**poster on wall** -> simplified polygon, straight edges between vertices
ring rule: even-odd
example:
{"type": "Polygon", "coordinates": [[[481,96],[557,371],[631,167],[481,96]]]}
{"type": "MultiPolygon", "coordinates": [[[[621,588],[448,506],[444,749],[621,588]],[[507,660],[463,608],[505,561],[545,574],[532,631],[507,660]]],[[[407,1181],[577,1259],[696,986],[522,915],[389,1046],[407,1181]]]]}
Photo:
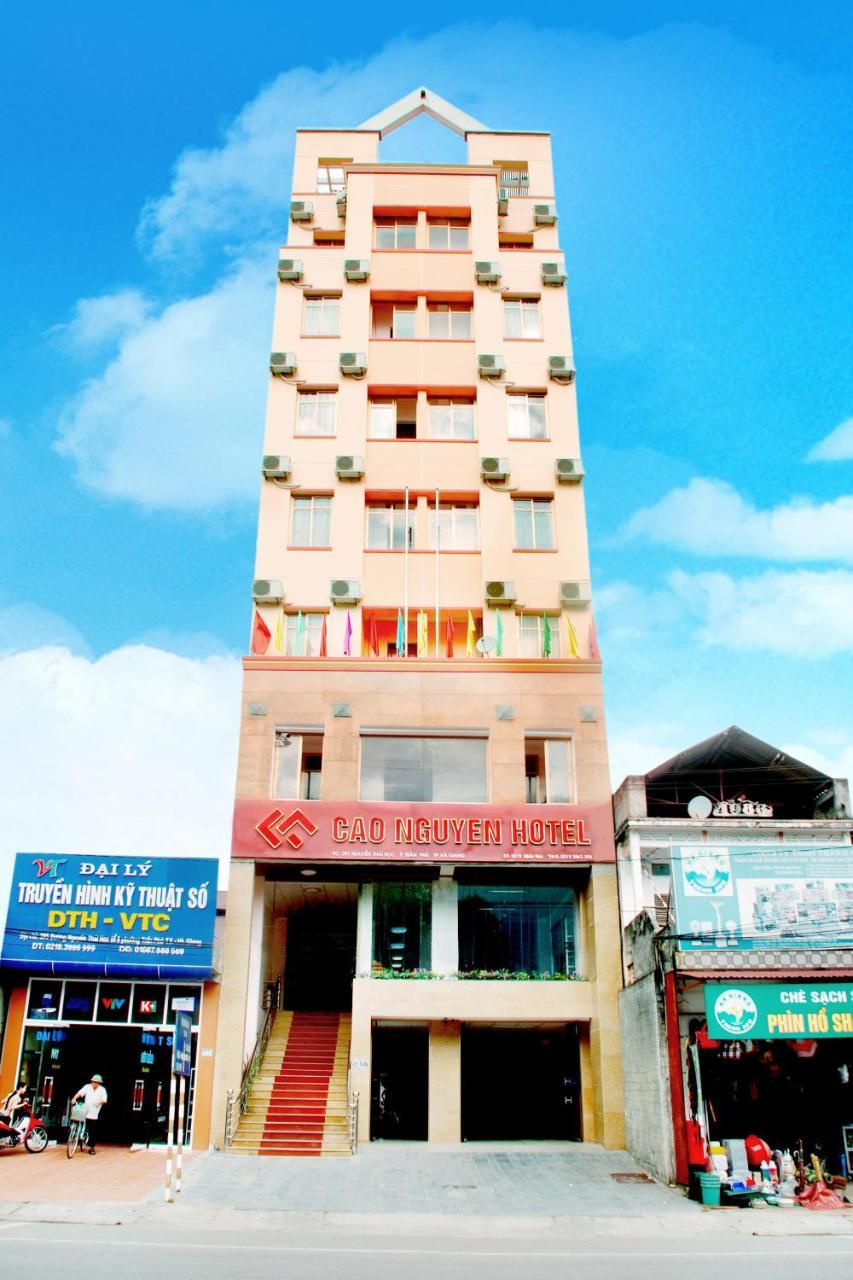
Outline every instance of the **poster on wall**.
{"type": "Polygon", "coordinates": [[[212,975],[218,863],[216,859],[181,858],[109,859],[72,855],[18,853],[16,857],[0,963],[10,969],[107,977],[128,976],[204,979],[212,975]]]}
{"type": "Polygon", "coordinates": [[[704,988],[708,1034],[711,1039],[815,1039],[853,1036],[853,983],[828,981],[823,983],[705,983],[704,988]]]}
{"type": "Polygon", "coordinates": [[[853,938],[853,846],[828,846],[681,845],[672,848],[672,883],[678,946],[685,950],[755,949],[781,947],[809,948],[848,944],[853,938]]]}

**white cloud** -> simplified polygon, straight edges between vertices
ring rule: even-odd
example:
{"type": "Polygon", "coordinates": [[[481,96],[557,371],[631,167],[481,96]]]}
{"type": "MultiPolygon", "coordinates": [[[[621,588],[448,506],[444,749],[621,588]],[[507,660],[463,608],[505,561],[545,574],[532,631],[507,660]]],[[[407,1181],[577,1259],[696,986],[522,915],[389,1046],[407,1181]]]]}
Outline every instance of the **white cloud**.
{"type": "Polygon", "coordinates": [[[831,432],[814,446],[807,455],[807,461],[853,461],[853,417],[841,423],[831,432]]]}
{"type": "Polygon", "coordinates": [[[140,327],[152,310],[153,303],[136,289],[124,289],[96,297],[79,299],[75,304],[72,319],[66,324],[55,326],[53,331],[63,338],[71,347],[83,351],[96,349],[119,340],[140,327]]]}
{"type": "Polygon", "coordinates": [[[61,415],[57,449],[75,460],[80,480],[101,493],[155,507],[199,510],[255,496],[264,397],[266,386],[264,353],[268,346],[274,273],[270,262],[244,258],[207,293],[169,304],[122,338],[118,352],[100,375],[89,380],[61,415]]]}
{"type": "Polygon", "coordinates": [[[236,659],[212,657],[198,662],[151,648],[127,645],[93,661],[59,647],[46,647],[0,657],[0,704],[4,709],[0,756],[4,798],[0,850],[0,914],[5,905],[12,855],[17,851],[62,851],[120,856],[189,855],[228,858],[239,722],[240,665],[236,659]]]}
{"type": "Polygon", "coordinates": [[[762,651],[806,659],[824,658],[853,651],[853,572],[839,569],[823,571],[796,570],[792,571],[767,570],[761,574],[736,579],[723,572],[689,574],[678,570],[669,576],[670,587],[700,623],[700,638],[704,643],[744,651],[762,651]]]}
{"type": "Polygon", "coordinates": [[[60,645],[79,653],[87,652],[87,644],[81,633],[63,617],[38,605],[30,603],[17,603],[0,607],[0,655],[44,645],[60,645]]]}
{"type": "MultiPolygon", "coordinates": [[[[791,756],[822,771],[832,778],[853,779],[853,745],[848,734],[845,740],[835,752],[822,751],[811,742],[786,744],[783,749],[791,756]]],[[[810,734],[812,738],[821,736],[810,734]]]]}
{"type": "Polygon", "coordinates": [[[760,510],[750,504],[728,482],[697,477],[684,487],[674,489],[656,504],[635,513],[624,526],[623,534],[628,537],[642,537],[654,543],[681,549],[702,555],[746,556],[776,561],[834,560],[853,563],[853,495],[819,504],[802,497],[766,510],[760,510]]]}

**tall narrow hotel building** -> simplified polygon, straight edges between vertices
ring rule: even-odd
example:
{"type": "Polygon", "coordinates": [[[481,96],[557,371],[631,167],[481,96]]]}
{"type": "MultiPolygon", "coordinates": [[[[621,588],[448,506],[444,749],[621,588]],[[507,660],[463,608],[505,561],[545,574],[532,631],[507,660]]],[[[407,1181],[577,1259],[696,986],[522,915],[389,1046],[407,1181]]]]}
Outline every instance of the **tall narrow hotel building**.
{"type": "Polygon", "coordinates": [[[351,1136],[451,1143],[479,1139],[579,1138],[620,1147],[623,1127],[617,992],[621,981],[618,914],[601,674],[592,616],[574,368],[549,135],[490,130],[424,88],[356,128],[298,130],[288,240],[281,253],[270,363],[255,577],[244,693],[218,1039],[215,1114],[216,1139],[239,1149],[275,1153],[347,1153],[351,1136]],[[379,159],[382,136],[422,111],[466,139],[467,164],[385,163],[379,159]]]}

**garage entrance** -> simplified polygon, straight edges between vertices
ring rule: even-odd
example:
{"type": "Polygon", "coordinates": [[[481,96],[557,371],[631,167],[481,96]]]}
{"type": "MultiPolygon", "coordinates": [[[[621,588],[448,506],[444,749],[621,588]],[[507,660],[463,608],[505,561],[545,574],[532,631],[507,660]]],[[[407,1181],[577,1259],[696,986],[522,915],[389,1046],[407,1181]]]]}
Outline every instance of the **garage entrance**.
{"type": "Polygon", "coordinates": [[[374,1026],[372,1036],[371,1139],[391,1139],[426,1140],[428,1133],[428,1029],[424,1027],[396,1027],[374,1026]]]}
{"type": "Polygon", "coordinates": [[[575,1024],[543,1028],[489,1027],[464,1026],[462,1030],[462,1141],[489,1140],[581,1140],[580,1078],[578,1029],[575,1024]]]}

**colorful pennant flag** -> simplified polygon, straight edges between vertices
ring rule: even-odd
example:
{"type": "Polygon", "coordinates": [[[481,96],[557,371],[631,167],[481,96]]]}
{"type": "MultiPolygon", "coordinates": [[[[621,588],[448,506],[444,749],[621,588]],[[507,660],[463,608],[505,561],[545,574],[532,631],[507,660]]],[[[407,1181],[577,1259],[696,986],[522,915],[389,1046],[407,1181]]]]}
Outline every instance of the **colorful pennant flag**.
{"type": "Polygon", "coordinates": [[[274,651],[278,654],[284,654],[285,649],[284,644],[284,629],[285,627],[283,607],[280,607],[277,614],[275,632],[274,651]]]}
{"type": "Polygon", "coordinates": [[[552,642],[550,621],[548,615],[543,612],[542,619],[542,646],[543,656],[547,658],[551,657],[552,642]]]}
{"type": "Polygon", "coordinates": [[[271,633],[263,618],[256,608],[255,612],[251,640],[251,652],[257,654],[266,654],[271,638],[271,633]]]}
{"type": "Polygon", "coordinates": [[[379,643],[377,622],[375,610],[370,616],[370,620],[368,626],[368,634],[367,639],[369,651],[375,656],[379,657],[379,643]]]}
{"type": "Polygon", "coordinates": [[[351,615],[349,609],[347,612],[344,636],[344,645],[343,652],[344,656],[351,656],[351,644],[353,631],[351,615]]]}
{"type": "Polygon", "coordinates": [[[452,617],[449,613],[446,619],[446,657],[451,660],[454,656],[454,625],[452,617]]]}
{"type": "Polygon", "coordinates": [[[306,624],[303,613],[299,611],[297,617],[297,622],[295,644],[296,656],[305,656],[307,639],[306,624]]]}
{"type": "Polygon", "coordinates": [[[466,657],[474,657],[476,650],[477,631],[472,612],[469,610],[467,616],[466,647],[466,657]]]}
{"type": "Polygon", "coordinates": [[[580,653],[577,635],[571,619],[567,614],[568,638],[568,651],[570,656],[577,659],[580,659],[580,653]]]}
{"type": "Polygon", "coordinates": [[[403,614],[402,610],[398,610],[397,623],[396,648],[398,657],[407,657],[407,640],[405,631],[403,614]]]}
{"type": "Polygon", "coordinates": [[[419,609],[418,616],[417,643],[417,657],[429,657],[428,633],[428,617],[426,611],[419,609]]]}
{"type": "Polygon", "coordinates": [[[503,630],[502,613],[498,609],[496,616],[496,657],[503,657],[503,630]]]}
{"type": "Polygon", "coordinates": [[[589,639],[590,659],[594,661],[601,661],[601,655],[598,646],[596,628],[594,618],[591,614],[590,618],[589,639]]]}
{"type": "Polygon", "coordinates": [[[320,642],[319,656],[323,658],[327,657],[327,618],[325,612],[322,616],[320,642]]]}

